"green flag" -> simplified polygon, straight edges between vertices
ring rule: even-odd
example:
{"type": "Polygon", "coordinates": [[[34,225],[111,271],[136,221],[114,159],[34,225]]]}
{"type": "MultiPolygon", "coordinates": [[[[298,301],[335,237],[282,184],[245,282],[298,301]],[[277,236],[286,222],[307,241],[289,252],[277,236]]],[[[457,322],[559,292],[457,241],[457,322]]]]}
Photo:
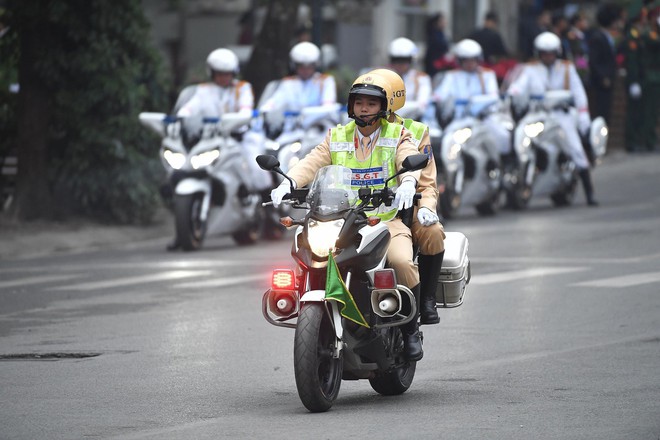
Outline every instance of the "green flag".
{"type": "Polygon", "coordinates": [[[328,261],[326,285],[325,289],[326,291],[325,298],[329,300],[333,300],[342,304],[340,312],[343,317],[368,328],[369,326],[365,319],[358,308],[351,294],[348,290],[342,278],[332,253],[330,253],[328,261]]]}

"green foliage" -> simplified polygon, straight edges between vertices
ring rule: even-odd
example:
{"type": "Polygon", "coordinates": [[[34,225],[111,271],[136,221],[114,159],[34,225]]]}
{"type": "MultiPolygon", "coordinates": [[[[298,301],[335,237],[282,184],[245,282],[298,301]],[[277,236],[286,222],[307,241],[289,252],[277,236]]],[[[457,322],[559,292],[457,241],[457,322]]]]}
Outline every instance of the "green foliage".
{"type": "Polygon", "coordinates": [[[15,12],[14,23],[18,37],[34,29],[40,29],[40,50],[33,62],[39,79],[49,89],[53,114],[49,130],[48,160],[51,165],[49,178],[59,206],[68,206],[78,213],[124,223],[147,223],[158,206],[157,183],[162,173],[154,140],[138,122],[139,111],[167,108],[167,92],[159,55],[150,45],[149,26],[142,12],[141,2],[134,0],[115,0],[111,2],[80,0],[57,1],[39,0],[24,1],[10,0],[9,5],[15,12]]]}

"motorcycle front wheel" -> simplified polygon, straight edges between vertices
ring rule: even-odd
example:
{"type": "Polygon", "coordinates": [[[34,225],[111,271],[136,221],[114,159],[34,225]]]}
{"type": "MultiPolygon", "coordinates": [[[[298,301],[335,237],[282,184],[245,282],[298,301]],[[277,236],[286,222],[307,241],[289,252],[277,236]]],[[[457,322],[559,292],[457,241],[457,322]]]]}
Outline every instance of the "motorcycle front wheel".
{"type": "Polygon", "coordinates": [[[251,245],[257,242],[261,236],[264,220],[264,210],[259,203],[255,209],[254,215],[250,219],[246,219],[244,228],[233,233],[232,236],[235,242],[240,245],[251,245]]]}
{"type": "Polygon", "coordinates": [[[382,395],[400,395],[409,389],[413,381],[416,369],[416,362],[410,362],[405,359],[403,353],[403,338],[400,329],[396,328],[391,328],[394,351],[397,362],[397,366],[386,372],[379,372],[374,377],[369,379],[370,384],[373,390],[382,395]]]}
{"type": "Polygon", "coordinates": [[[206,232],[206,221],[202,221],[200,217],[204,195],[200,192],[195,194],[175,195],[173,200],[177,240],[183,250],[188,251],[198,250],[201,246],[206,232]]]}
{"type": "Polygon", "coordinates": [[[296,384],[299,396],[305,407],[311,412],[323,412],[330,409],[338,395],[341,383],[343,368],[343,357],[335,358],[333,356],[336,336],[325,305],[321,303],[308,303],[303,305],[297,320],[294,341],[294,368],[296,384]]]}

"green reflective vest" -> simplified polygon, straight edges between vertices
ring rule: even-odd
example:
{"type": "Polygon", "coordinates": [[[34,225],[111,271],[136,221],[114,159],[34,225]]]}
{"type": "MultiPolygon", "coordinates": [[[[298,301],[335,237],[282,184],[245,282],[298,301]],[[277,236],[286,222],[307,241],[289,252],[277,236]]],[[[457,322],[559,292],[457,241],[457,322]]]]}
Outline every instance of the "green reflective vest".
{"type": "MultiPolygon", "coordinates": [[[[385,181],[396,173],[396,164],[395,160],[396,150],[402,134],[403,126],[398,124],[390,123],[381,118],[381,131],[369,158],[363,162],[358,161],[354,154],[355,146],[356,126],[354,120],[343,126],[339,125],[331,130],[330,143],[330,151],[333,164],[340,165],[350,168],[353,173],[351,183],[352,187],[357,190],[361,187],[369,186],[373,189],[381,189],[385,187],[385,181]]],[[[395,206],[386,206],[382,203],[377,210],[367,212],[367,215],[376,215],[383,221],[389,221],[396,216],[397,210],[395,206]]],[[[396,178],[387,185],[394,190],[397,188],[396,178]]]]}

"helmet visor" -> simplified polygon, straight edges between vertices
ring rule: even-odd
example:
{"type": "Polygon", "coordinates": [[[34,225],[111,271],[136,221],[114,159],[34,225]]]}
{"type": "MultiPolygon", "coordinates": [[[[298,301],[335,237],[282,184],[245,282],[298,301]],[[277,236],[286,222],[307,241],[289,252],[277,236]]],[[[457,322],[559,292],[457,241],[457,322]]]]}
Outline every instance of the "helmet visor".
{"type": "Polygon", "coordinates": [[[386,98],[386,93],[381,87],[371,84],[357,84],[352,87],[349,92],[349,96],[352,95],[364,95],[373,96],[381,98],[386,98]]]}

